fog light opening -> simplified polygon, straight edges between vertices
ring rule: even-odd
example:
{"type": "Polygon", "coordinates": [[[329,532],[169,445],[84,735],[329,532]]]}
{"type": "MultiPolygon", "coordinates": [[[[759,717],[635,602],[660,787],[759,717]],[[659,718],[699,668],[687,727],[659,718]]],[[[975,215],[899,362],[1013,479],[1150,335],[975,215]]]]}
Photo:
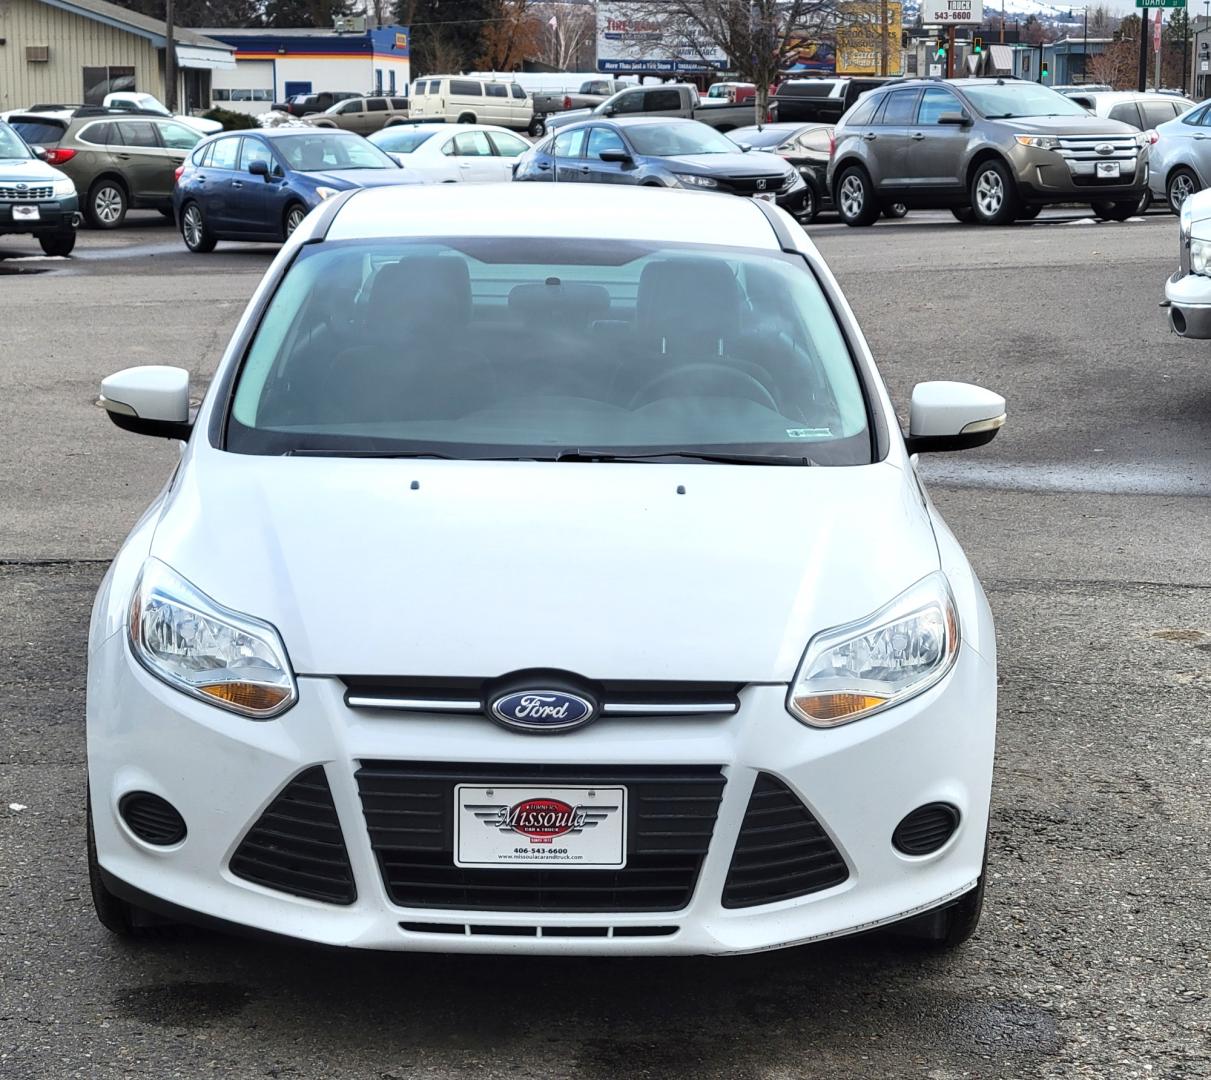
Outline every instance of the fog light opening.
{"type": "Polygon", "coordinates": [[[958,828],[960,817],[959,811],[952,805],[938,802],[921,806],[904,817],[893,832],[892,845],[903,854],[913,856],[928,855],[941,849],[950,839],[958,828]]]}
{"type": "Polygon", "coordinates": [[[166,847],[178,844],[184,840],[187,834],[186,823],[174,806],[159,796],[144,791],[137,791],[125,794],[118,803],[118,811],[123,821],[135,836],[146,843],[156,846],[166,847]]]}

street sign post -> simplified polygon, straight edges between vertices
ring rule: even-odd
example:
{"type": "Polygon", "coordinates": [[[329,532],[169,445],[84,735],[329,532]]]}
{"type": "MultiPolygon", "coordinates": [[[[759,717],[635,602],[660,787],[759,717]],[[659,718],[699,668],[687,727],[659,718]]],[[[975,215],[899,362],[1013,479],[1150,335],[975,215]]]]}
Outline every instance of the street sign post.
{"type": "Polygon", "coordinates": [[[1135,7],[1140,8],[1181,8],[1185,6],[1185,0],[1135,0],[1135,7]]]}

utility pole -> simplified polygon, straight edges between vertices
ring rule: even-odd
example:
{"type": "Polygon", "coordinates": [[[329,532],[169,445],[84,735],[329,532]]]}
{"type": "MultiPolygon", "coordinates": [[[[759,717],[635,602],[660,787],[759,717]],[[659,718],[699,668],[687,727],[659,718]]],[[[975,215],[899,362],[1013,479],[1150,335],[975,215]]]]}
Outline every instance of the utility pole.
{"type": "Polygon", "coordinates": [[[1148,51],[1149,47],[1148,40],[1150,11],[1146,7],[1140,9],[1141,22],[1140,33],[1137,88],[1139,92],[1146,91],[1147,81],[1148,51]]]}
{"type": "Polygon", "coordinates": [[[947,30],[946,79],[954,79],[955,28],[954,24],[948,24],[947,30]]]}
{"type": "Polygon", "coordinates": [[[174,0],[166,0],[165,19],[165,59],[164,64],[165,86],[165,104],[170,113],[177,113],[177,70],[175,50],[174,23],[174,0]]]}
{"type": "Polygon", "coordinates": [[[880,67],[879,74],[887,77],[889,62],[888,33],[888,9],[887,0],[879,0],[878,10],[880,41],[880,67]]]}
{"type": "Polygon", "coordinates": [[[1000,43],[1004,43],[1006,13],[1005,0],[1002,0],[1002,9],[1000,27],[1000,43]]]}
{"type": "Polygon", "coordinates": [[[1153,43],[1155,50],[1155,71],[1154,88],[1159,90],[1161,86],[1162,33],[1162,22],[1163,10],[1157,10],[1156,21],[1154,25],[1154,39],[1153,43]]]}
{"type": "Polygon", "coordinates": [[[1190,29],[1189,6],[1188,0],[1184,0],[1183,11],[1185,22],[1183,40],[1182,93],[1189,93],[1190,83],[1188,70],[1190,42],[1190,29]]]}
{"type": "Polygon", "coordinates": [[[1088,4],[1084,9],[1084,24],[1082,50],[1082,81],[1088,82],[1088,4]]]}

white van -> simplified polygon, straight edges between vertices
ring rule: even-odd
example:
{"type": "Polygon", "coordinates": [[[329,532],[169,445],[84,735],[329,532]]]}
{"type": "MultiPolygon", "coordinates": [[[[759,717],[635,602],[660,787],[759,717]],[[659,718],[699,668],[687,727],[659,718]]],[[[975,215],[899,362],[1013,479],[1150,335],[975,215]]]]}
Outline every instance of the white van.
{"type": "Polygon", "coordinates": [[[490,124],[528,132],[534,121],[533,102],[517,82],[488,80],[466,76],[439,75],[416,80],[413,84],[410,114],[411,119],[442,120],[453,123],[490,124]]]}

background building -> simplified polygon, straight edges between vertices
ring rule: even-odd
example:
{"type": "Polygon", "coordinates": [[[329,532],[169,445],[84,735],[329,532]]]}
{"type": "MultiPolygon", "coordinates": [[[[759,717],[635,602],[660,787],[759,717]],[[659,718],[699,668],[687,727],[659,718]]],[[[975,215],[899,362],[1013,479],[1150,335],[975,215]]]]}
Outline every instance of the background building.
{"type": "Polygon", "coordinates": [[[251,114],[267,111],[272,103],[293,95],[327,90],[407,95],[410,79],[410,34],[406,27],[392,26],[343,33],[330,28],[284,29],[208,29],[195,31],[234,48],[235,62],[231,69],[216,74],[212,86],[214,105],[251,114]]]}
{"type": "MultiPolygon", "coordinates": [[[[0,110],[52,103],[100,104],[105,94],[117,90],[134,90],[153,94],[162,101],[166,99],[164,76],[165,23],[102,0],[0,0],[0,110]]],[[[189,110],[209,108],[212,74],[236,69],[232,48],[195,31],[181,29],[175,34],[178,71],[177,105],[189,110]]]]}

